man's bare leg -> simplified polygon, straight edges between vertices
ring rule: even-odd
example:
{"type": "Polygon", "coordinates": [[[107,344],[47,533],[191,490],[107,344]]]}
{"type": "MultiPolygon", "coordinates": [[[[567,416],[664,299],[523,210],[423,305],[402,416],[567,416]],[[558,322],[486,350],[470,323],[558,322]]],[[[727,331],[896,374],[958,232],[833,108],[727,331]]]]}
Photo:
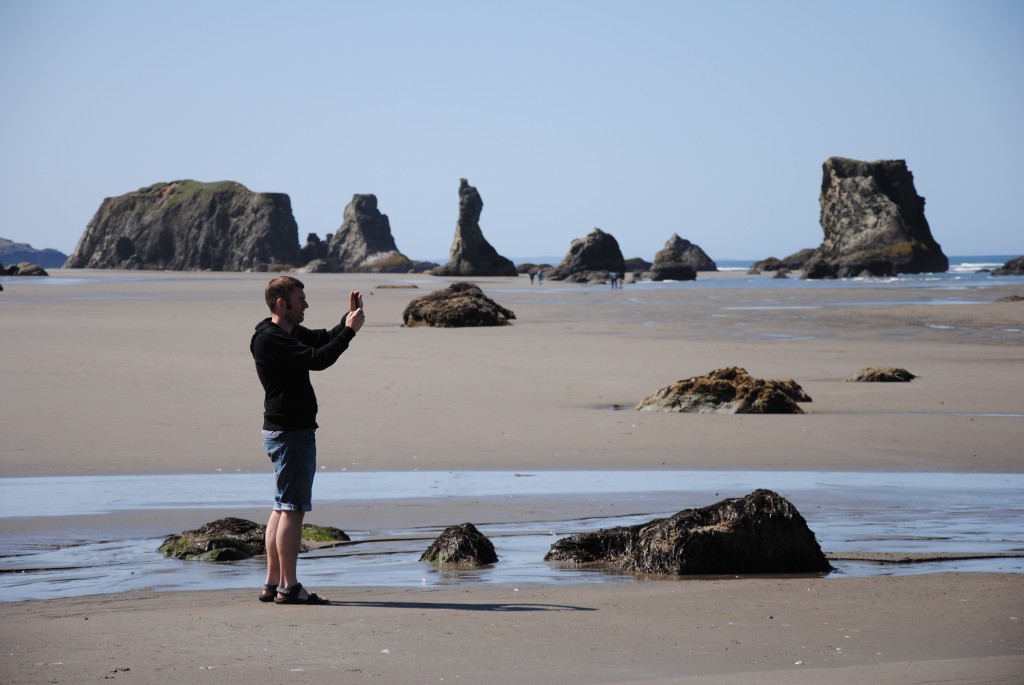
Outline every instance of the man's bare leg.
{"type": "MultiPolygon", "coordinates": [[[[279,587],[282,591],[293,586],[297,583],[297,559],[300,549],[304,511],[280,511],[274,513],[279,514],[276,527],[276,538],[275,543],[278,561],[279,579],[279,587]]],[[[300,598],[305,597],[305,593],[300,593],[300,598]]]]}

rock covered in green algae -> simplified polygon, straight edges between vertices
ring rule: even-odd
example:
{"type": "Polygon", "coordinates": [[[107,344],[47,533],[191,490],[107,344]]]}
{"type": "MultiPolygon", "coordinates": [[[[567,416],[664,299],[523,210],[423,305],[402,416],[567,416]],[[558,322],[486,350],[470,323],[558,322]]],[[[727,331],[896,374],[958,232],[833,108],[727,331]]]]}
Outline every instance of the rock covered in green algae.
{"type": "MultiPolygon", "coordinates": [[[[179,559],[221,562],[252,558],[266,553],[265,541],[266,525],[234,517],[226,517],[206,524],[197,529],[186,531],[169,536],[158,549],[166,556],[179,559]]],[[[310,546],[349,541],[350,537],[338,528],[304,524],[301,551],[309,551],[310,546]]]]}

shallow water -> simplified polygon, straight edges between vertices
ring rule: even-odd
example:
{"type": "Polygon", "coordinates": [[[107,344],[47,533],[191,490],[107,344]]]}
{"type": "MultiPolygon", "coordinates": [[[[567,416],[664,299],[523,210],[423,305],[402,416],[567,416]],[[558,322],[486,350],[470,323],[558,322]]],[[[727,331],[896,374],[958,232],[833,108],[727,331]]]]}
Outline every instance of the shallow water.
{"type": "MultiPolygon", "coordinates": [[[[317,507],[330,511],[333,506],[399,506],[405,501],[471,503],[479,519],[472,521],[494,543],[500,562],[480,569],[444,568],[417,560],[445,525],[426,525],[421,521],[395,529],[347,531],[354,542],[304,555],[301,565],[303,581],[311,586],[382,586],[401,587],[482,583],[514,586],[525,583],[637,582],[637,576],[612,570],[543,562],[543,555],[558,538],[578,532],[638,523],[768,487],[788,497],[802,513],[826,553],[889,552],[901,554],[1021,555],[1016,557],[895,564],[837,561],[834,576],[902,574],[948,571],[1024,572],[1024,474],[683,471],[545,471],[525,473],[485,471],[477,472],[365,472],[317,473],[317,507]],[[545,520],[520,512],[515,523],[489,520],[486,514],[517,506],[517,501],[574,501],[596,513],[594,517],[545,520]]],[[[256,587],[262,582],[262,560],[215,564],[166,559],[155,549],[171,531],[158,522],[163,513],[193,509],[216,510],[215,518],[266,505],[270,482],[265,474],[214,474],[0,479],[0,597],[8,601],[72,596],[137,589],[169,590],[256,587]],[[27,515],[80,517],[141,511],[154,513],[149,531],[130,539],[75,539],[59,529],[42,526],[37,532],[12,534],[13,523],[27,515]]],[[[319,524],[343,525],[310,517],[319,524]]]]}

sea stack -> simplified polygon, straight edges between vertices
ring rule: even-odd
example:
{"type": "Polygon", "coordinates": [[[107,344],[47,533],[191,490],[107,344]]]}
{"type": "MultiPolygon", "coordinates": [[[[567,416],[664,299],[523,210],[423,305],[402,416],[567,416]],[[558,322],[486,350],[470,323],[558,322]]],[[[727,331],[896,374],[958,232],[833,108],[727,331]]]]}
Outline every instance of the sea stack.
{"type": "Polygon", "coordinates": [[[406,273],[412,269],[412,261],[399,251],[392,235],[388,215],[380,213],[376,196],[372,194],[355,194],[344,210],[342,224],[329,240],[327,248],[327,261],[341,272],[383,272],[406,273]]]}
{"type": "Polygon", "coordinates": [[[680,238],[677,234],[673,234],[662,249],[655,255],[650,277],[652,281],[674,280],[678,281],[695,280],[697,271],[717,271],[717,265],[700,247],[687,240],[680,238]]]}
{"type": "Polygon", "coordinates": [[[612,273],[621,274],[625,272],[625,262],[617,241],[611,234],[595,227],[587,236],[573,240],[566,256],[554,269],[549,276],[552,280],[568,280],[579,283],[602,282],[612,273]]]}
{"type": "Polygon", "coordinates": [[[296,266],[301,259],[297,225],[292,213],[289,196],[282,193],[257,193],[236,182],[201,183],[191,179],[160,183],[121,196],[105,199],[87,227],[75,250],[65,264],[65,268],[239,271],[265,270],[271,265],[296,266]]]}
{"type": "Polygon", "coordinates": [[[820,201],[820,222],[825,239],[805,265],[804,278],[878,276],[948,271],[948,259],[932,236],[924,211],[925,199],[916,193],[913,176],[904,160],[889,160],[866,162],[832,156],[824,162],[820,201]]]}
{"type": "Polygon", "coordinates": [[[463,178],[460,180],[459,197],[459,213],[453,242],[450,251],[450,259],[448,263],[434,269],[430,273],[437,276],[477,277],[486,276],[518,276],[518,271],[512,261],[500,255],[484,238],[479,222],[483,206],[482,198],[476,188],[469,185],[467,179],[463,178]]]}

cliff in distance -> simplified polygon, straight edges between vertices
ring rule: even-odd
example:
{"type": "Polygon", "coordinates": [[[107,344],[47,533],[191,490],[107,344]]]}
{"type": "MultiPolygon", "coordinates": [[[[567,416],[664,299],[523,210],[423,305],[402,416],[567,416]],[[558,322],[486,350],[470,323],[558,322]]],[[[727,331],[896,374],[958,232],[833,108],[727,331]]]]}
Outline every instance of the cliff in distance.
{"type": "Polygon", "coordinates": [[[297,225],[293,216],[289,196],[282,193],[257,193],[236,182],[201,183],[191,179],[157,184],[121,196],[105,199],[87,227],[75,250],[64,265],[68,268],[241,271],[248,270],[265,270],[272,265],[284,264],[297,265],[301,259],[297,225]]]}
{"type": "Polygon", "coordinates": [[[38,249],[29,244],[23,243],[17,243],[0,237],[0,263],[17,264],[21,262],[28,262],[33,263],[43,268],[60,268],[67,259],[67,255],[53,248],[38,249]]]}

